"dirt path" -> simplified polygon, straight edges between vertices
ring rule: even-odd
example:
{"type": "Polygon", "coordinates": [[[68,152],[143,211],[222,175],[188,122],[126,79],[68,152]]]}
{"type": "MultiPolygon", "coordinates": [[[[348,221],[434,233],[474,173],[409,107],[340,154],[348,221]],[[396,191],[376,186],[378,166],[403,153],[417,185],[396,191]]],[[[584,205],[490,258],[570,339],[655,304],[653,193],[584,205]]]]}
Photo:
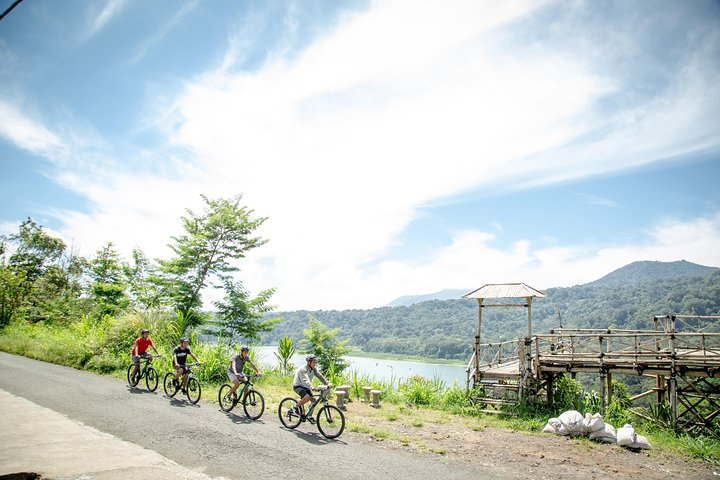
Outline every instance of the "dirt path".
{"type": "Polygon", "coordinates": [[[425,451],[429,454],[444,457],[451,461],[459,461],[515,478],[546,478],[625,479],[632,478],[655,479],[720,479],[720,466],[655,450],[634,452],[614,444],[600,444],[584,438],[573,438],[540,433],[535,434],[483,426],[482,420],[460,418],[440,413],[415,411],[407,415],[403,414],[404,407],[385,406],[383,412],[377,411],[373,414],[367,406],[354,402],[349,405],[349,417],[360,425],[359,430],[367,429],[371,432],[368,441],[386,445],[388,449],[425,451]],[[373,432],[380,432],[381,441],[372,438],[373,432]]]}

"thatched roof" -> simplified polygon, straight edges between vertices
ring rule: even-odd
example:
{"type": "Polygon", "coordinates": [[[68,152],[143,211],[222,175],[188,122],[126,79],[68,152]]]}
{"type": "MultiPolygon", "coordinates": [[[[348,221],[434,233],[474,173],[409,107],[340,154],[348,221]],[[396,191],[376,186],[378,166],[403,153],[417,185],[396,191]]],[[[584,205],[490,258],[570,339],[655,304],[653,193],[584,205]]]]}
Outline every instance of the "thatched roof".
{"type": "Polygon", "coordinates": [[[510,283],[508,284],[487,284],[475,290],[464,295],[462,298],[473,299],[487,299],[510,298],[523,298],[532,297],[541,298],[546,297],[544,293],[529,286],[523,283],[510,283]]]}

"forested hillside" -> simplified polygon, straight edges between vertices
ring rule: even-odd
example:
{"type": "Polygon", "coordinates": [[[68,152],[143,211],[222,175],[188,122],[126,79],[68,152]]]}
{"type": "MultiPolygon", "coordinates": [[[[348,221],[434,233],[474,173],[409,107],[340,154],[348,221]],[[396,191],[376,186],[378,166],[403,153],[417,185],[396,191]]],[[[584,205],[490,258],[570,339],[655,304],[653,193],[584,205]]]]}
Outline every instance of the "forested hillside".
{"type": "MultiPolygon", "coordinates": [[[[679,276],[666,278],[669,274],[663,265],[656,265],[662,273],[661,278],[650,279],[648,274],[643,275],[643,281],[611,282],[595,282],[569,288],[553,288],[546,290],[547,297],[533,301],[533,332],[543,333],[556,326],[594,328],[652,328],[651,316],[671,314],[706,315],[720,315],[720,271],[700,276],[679,276]]],[[[273,312],[272,316],[281,316],[286,320],[275,326],[274,331],[263,339],[263,343],[274,343],[285,334],[299,340],[308,324],[308,317],[313,316],[331,328],[341,328],[340,336],[351,340],[349,344],[365,351],[393,353],[464,360],[470,357],[477,320],[477,305],[475,301],[458,299],[426,301],[409,306],[387,307],[365,310],[273,312]]],[[[527,329],[527,317],[524,309],[491,309],[483,312],[482,342],[493,342],[525,336],[527,329]]],[[[720,331],[720,323],[715,323],[708,331],[720,331]]],[[[683,268],[688,267],[680,262],[672,262],[683,268]]],[[[621,269],[613,273],[624,275],[621,269]]]]}

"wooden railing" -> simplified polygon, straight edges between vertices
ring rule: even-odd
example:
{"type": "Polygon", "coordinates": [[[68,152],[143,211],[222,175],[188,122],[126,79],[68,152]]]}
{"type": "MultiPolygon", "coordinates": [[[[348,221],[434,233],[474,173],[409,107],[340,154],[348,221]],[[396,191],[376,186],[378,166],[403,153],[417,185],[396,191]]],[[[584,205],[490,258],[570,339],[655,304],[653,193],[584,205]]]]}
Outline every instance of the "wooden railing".
{"type": "Polygon", "coordinates": [[[587,365],[636,368],[672,369],[692,367],[702,369],[720,369],[720,333],[668,333],[656,331],[639,331],[604,330],[600,331],[580,330],[563,330],[548,334],[534,336],[534,353],[537,368],[560,363],[577,366],[587,365]]]}

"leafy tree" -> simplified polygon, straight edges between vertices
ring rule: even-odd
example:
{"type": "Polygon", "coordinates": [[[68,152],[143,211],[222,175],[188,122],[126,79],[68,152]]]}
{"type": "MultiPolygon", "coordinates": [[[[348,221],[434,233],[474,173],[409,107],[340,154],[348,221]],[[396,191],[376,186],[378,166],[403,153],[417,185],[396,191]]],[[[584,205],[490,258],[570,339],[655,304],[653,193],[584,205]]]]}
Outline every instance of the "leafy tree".
{"type": "MultiPolygon", "coordinates": [[[[168,261],[159,260],[160,267],[176,308],[187,318],[190,326],[196,326],[203,322],[204,318],[200,311],[202,304],[201,291],[210,284],[212,277],[216,276],[223,282],[239,269],[231,262],[244,257],[247,251],[262,245],[267,241],[252,234],[267,218],[253,218],[253,211],[239,204],[243,196],[238,195],[230,199],[221,199],[213,200],[201,195],[206,207],[200,215],[187,208],[188,217],[182,217],[185,234],[173,238],[174,242],[171,247],[176,256],[168,261]]],[[[231,296],[236,294],[229,292],[231,296]]]]}
{"type": "Polygon", "coordinates": [[[340,331],[339,327],[331,330],[322,323],[310,315],[308,318],[309,328],[304,330],[305,339],[301,340],[302,348],[302,353],[312,353],[317,355],[319,364],[323,372],[332,372],[339,376],[350,364],[342,358],[353,350],[347,346],[349,339],[341,340],[335,338],[340,331]]]}
{"type": "Polygon", "coordinates": [[[134,248],[132,252],[132,264],[124,264],[124,274],[127,291],[133,305],[144,310],[166,306],[170,304],[168,291],[159,271],[147,258],[140,248],[134,248]]]}
{"type": "Polygon", "coordinates": [[[214,302],[217,312],[218,321],[216,323],[220,336],[230,339],[238,336],[248,341],[258,341],[261,335],[270,332],[274,325],[283,320],[280,318],[270,318],[263,320],[266,313],[272,310],[272,306],[267,304],[274,292],[272,288],[261,292],[257,297],[253,298],[244,289],[241,282],[234,282],[229,278],[225,278],[225,294],[224,300],[214,302]]]}
{"type": "Polygon", "coordinates": [[[100,317],[107,315],[115,315],[127,307],[129,302],[125,292],[127,287],[124,281],[124,266],[119,254],[114,249],[111,241],[98,251],[95,258],[90,263],[90,275],[93,281],[91,285],[91,293],[100,317]]]}
{"type": "Polygon", "coordinates": [[[40,225],[29,218],[19,226],[18,233],[0,238],[0,261],[0,324],[6,324],[15,315],[23,316],[31,321],[41,321],[67,320],[79,316],[80,312],[79,298],[81,293],[81,277],[88,263],[82,257],[66,252],[67,248],[64,242],[47,234],[40,225]]]}

